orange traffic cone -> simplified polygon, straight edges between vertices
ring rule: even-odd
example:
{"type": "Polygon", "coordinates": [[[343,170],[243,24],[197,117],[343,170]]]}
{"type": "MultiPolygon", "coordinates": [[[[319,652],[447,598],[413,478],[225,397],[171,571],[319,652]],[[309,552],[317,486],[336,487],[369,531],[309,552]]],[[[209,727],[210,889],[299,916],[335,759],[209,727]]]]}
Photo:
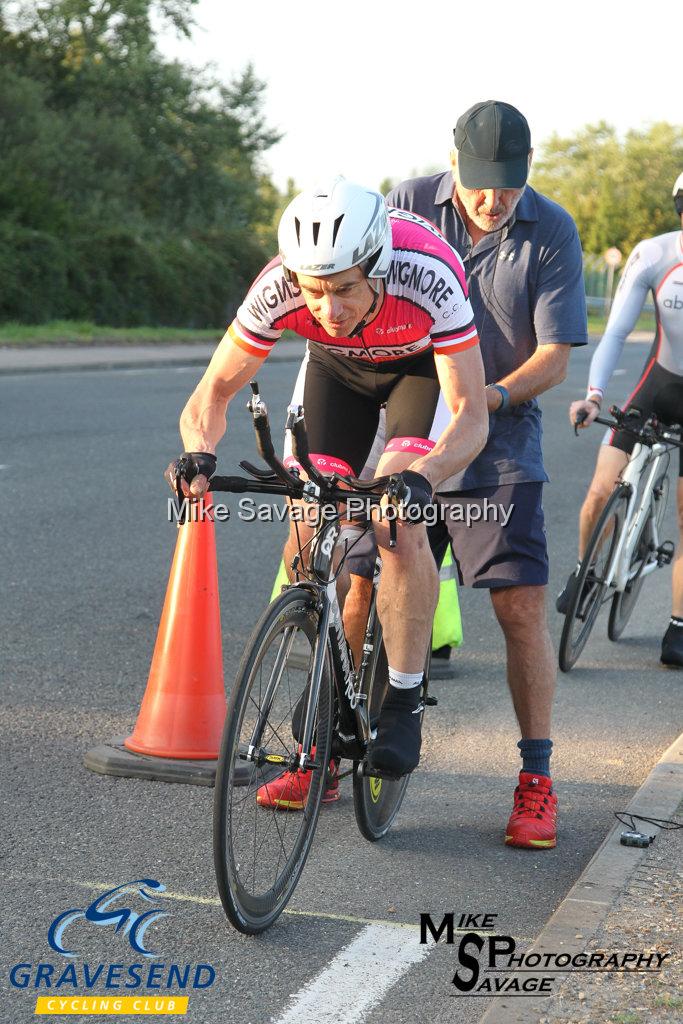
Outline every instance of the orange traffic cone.
{"type": "Polygon", "coordinates": [[[85,761],[87,767],[100,773],[212,785],[226,708],[224,686],[216,550],[211,497],[209,493],[205,499],[190,507],[188,521],[179,527],[176,547],[146,690],[133,735],[87,753],[85,761]]]}

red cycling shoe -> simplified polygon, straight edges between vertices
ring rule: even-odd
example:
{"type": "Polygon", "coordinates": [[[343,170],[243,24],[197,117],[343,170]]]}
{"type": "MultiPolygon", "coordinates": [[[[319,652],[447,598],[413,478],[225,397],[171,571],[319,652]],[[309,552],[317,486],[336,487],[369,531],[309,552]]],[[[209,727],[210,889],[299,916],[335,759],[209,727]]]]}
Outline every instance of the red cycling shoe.
{"type": "MultiPolygon", "coordinates": [[[[284,810],[303,810],[307,801],[311,779],[311,772],[287,772],[264,784],[258,789],[256,798],[259,805],[284,810]]],[[[327,787],[322,797],[322,803],[332,803],[340,799],[339,778],[339,763],[333,758],[329,764],[327,779],[327,787]]]]}
{"type": "Polygon", "coordinates": [[[529,772],[521,771],[519,775],[519,783],[515,790],[514,799],[514,808],[506,829],[505,844],[526,848],[552,848],[557,845],[556,826],[558,802],[552,784],[551,778],[529,772]]]}

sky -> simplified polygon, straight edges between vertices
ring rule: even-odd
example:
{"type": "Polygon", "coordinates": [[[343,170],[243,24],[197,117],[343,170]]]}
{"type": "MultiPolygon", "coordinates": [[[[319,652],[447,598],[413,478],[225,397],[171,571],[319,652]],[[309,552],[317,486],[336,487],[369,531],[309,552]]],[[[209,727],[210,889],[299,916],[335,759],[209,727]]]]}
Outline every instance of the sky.
{"type": "Polygon", "coordinates": [[[397,179],[447,168],[454,123],[462,112],[481,99],[500,99],[516,105],[527,117],[536,149],[555,132],[565,135],[604,119],[622,133],[661,120],[683,123],[681,0],[651,0],[647,3],[576,0],[570,4],[493,0],[481,4],[426,0],[375,5],[369,0],[344,0],[340,3],[232,2],[228,0],[199,0],[191,41],[179,40],[169,31],[158,40],[163,53],[199,68],[209,65],[225,83],[252,62],[257,76],[267,84],[264,108],[268,124],[284,134],[281,142],[268,151],[262,163],[280,189],[291,177],[301,189],[337,172],[372,188],[386,178],[397,179]]]}

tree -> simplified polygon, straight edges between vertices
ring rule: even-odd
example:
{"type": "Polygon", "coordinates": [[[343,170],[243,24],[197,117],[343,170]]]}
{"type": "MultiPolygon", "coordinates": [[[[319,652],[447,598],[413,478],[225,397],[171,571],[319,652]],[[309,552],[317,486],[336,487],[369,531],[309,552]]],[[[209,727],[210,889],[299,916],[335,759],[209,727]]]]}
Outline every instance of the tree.
{"type": "Polygon", "coordinates": [[[18,319],[74,316],[112,323],[186,323],[197,326],[223,323],[274,246],[273,216],[280,200],[261,169],[260,156],[279,138],[265,123],[261,112],[263,88],[250,66],[228,86],[160,56],[154,44],[151,13],[170,19],[179,31],[189,33],[193,0],[63,0],[7,5],[0,2],[0,271],[15,283],[0,294],[0,319],[18,319]],[[41,279],[53,282],[51,287],[39,287],[41,279]]]}
{"type": "Polygon", "coordinates": [[[543,146],[541,158],[532,166],[531,183],[536,189],[554,199],[569,211],[576,221],[584,249],[588,253],[601,254],[612,245],[628,253],[641,238],[674,230],[680,225],[671,202],[671,189],[683,163],[683,127],[661,122],[640,131],[631,129],[622,141],[612,126],[602,122],[584,128],[567,139],[554,134],[543,146]]]}

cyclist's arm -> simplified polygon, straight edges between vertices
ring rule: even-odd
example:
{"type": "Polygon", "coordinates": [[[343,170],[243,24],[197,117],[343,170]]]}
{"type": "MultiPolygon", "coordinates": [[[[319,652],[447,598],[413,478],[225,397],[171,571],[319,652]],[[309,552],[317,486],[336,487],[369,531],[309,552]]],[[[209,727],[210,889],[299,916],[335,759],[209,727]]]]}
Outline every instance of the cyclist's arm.
{"type": "Polygon", "coordinates": [[[468,466],[484,447],[488,434],[488,418],[484,385],[484,370],[479,345],[475,344],[461,352],[450,354],[435,354],[435,363],[442,392],[451,414],[450,421],[429,454],[417,459],[409,468],[427,477],[434,488],[444,480],[468,466]]]}
{"type": "Polygon", "coordinates": [[[647,240],[636,247],[630,257],[621,278],[603,337],[594,353],[590,367],[587,394],[591,396],[602,397],[620,358],[625,340],[634,328],[647,297],[650,286],[648,271],[652,261],[652,242],[647,240]]]}
{"type": "Polygon", "coordinates": [[[249,353],[239,346],[228,331],[219,344],[202,378],[187,403],[181,415],[180,429],[185,451],[215,453],[216,447],[225,432],[227,406],[236,393],[257,373],[266,356],[257,356],[249,353]]]}

